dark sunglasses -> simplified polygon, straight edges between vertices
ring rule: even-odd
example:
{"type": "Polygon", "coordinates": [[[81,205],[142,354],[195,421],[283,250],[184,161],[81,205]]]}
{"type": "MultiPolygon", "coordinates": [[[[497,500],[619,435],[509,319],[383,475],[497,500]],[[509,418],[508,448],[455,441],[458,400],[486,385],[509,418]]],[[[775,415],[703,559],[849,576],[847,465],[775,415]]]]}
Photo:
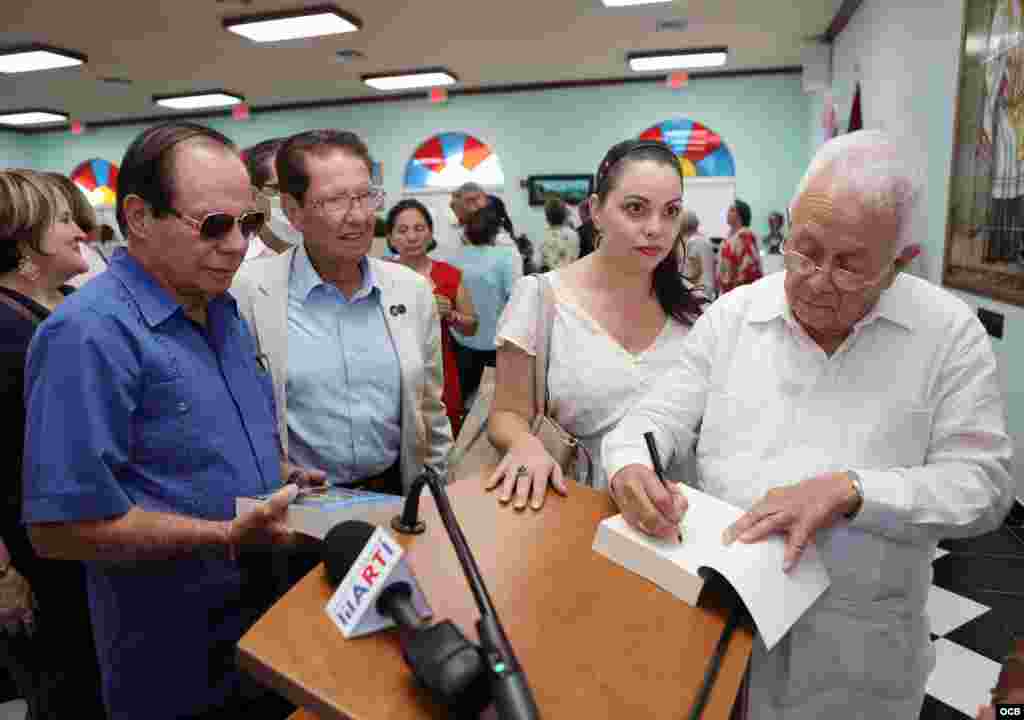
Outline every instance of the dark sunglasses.
{"type": "Polygon", "coordinates": [[[169,212],[195,229],[206,239],[218,241],[224,238],[233,228],[237,220],[243,238],[247,240],[260,231],[265,222],[265,213],[258,211],[248,211],[237,217],[224,212],[215,212],[207,214],[201,221],[185,215],[170,207],[169,212]]]}

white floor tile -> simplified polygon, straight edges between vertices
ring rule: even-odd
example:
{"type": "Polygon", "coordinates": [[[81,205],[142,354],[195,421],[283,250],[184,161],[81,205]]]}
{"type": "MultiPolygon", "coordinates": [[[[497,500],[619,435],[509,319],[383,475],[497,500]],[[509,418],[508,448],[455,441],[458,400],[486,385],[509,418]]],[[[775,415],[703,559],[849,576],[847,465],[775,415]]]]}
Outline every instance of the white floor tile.
{"type": "Polygon", "coordinates": [[[961,711],[970,717],[974,717],[978,706],[989,701],[991,688],[996,684],[1000,669],[999,664],[985,657],[943,638],[939,638],[934,643],[936,654],[936,666],[927,683],[927,693],[937,699],[961,711]]]}
{"type": "Polygon", "coordinates": [[[0,720],[24,720],[27,716],[27,705],[25,700],[17,699],[0,704],[0,720]]]}
{"type": "Polygon", "coordinates": [[[941,558],[950,552],[946,550],[941,548],[936,548],[935,553],[933,560],[937,560],[941,558]]]}
{"type": "Polygon", "coordinates": [[[966,623],[987,612],[990,608],[965,597],[939,587],[932,584],[926,605],[926,613],[930,619],[931,632],[940,636],[947,634],[966,623]]]}

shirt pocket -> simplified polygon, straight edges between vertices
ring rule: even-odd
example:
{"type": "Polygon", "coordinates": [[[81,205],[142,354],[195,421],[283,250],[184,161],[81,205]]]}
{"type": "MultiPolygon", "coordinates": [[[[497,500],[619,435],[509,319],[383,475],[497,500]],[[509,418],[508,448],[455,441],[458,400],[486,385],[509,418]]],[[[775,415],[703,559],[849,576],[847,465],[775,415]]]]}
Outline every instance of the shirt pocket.
{"type": "Polygon", "coordinates": [[[863,623],[865,657],[863,682],[866,691],[872,696],[891,699],[907,698],[921,692],[934,666],[934,654],[926,624],[921,616],[910,616],[863,623]]]}
{"type": "Polygon", "coordinates": [[[698,434],[697,455],[714,457],[751,455],[756,456],[770,455],[781,447],[787,424],[787,407],[776,399],[745,398],[734,394],[711,390],[708,394],[705,408],[698,434]]]}
{"type": "Polygon", "coordinates": [[[184,464],[197,445],[194,441],[194,399],[190,396],[187,383],[182,377],[151,384],[144,388],[137,413],[135,454],[137,459],[143,462],[152,460],[169,461],[174,465],[184,464]]]}
{"type": "Polygon", "coordinates": [[[830,610],[812,608],[798,622],[773,650],[760,673],[763,681],[772,696],[773,704],[782,708],[798,706],[817,695],[840,689],[846,691],[856,682],[850,682],[859,673],[864,661],[864,650],[858,625],[852,618],[830,610]]]}
{"type": "Polygon", "coordinates": [[[892,407],[879,404],[855,409],[846,409],[838,419],[842,424],[842,446],[850,456],[846,460],[849,465],[869,469],[884,469],[896,467],[912,467],[924,464],[931,439],[932,422],[933,414],[931,410],[911,407],[892,407]]]}

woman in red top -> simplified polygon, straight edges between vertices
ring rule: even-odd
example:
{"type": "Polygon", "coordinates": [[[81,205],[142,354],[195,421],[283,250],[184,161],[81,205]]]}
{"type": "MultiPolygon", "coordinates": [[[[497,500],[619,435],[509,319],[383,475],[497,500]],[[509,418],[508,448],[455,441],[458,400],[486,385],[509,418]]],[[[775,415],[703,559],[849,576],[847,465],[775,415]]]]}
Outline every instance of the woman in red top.
{"type": "Polygon", "coordinates": [[[763,274],[756,235],[750,230],[751,212],[749,205],[738,198],[729,209],[727,219],[731,232],[730,237],[721,244],[717,266],[717,278],[720,295],[742,285],[752,283],[761,278],[763,274]]]}
{"type": "Polygon", "coordinates": [[[416,199],[405,199],[396,204],[387,214],[388,248],[397,254],[396,260],[424,276],[431,282],[441,320],[443,362],[445,383],[443,397],[454,435],[458,435],[463,416],[463,406],[451,332],[452,327],[465,336],[473,336],[477,329],[477,318],[468,290],[463,286],[461,270],[447,263],[433,260],[427,255],[435,246],[432,218],[426,207],[416,199]]]}

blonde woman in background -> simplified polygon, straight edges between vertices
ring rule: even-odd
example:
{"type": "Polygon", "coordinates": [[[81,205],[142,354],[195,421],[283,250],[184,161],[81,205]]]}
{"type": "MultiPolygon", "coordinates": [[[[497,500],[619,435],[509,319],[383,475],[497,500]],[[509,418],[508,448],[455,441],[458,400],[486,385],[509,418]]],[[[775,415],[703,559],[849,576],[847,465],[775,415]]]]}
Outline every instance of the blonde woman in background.
{"type": "Polygon", "coordinates": [[[75,220],[78,213],[92,214],[80,191],[66,178],[24,170],[0,171],[0,403],[11,426],[0,437],[0,454],[14,465],[6,476],[7,489],[0,504],[0,623],[4,631],[4,661],[30,706],[30,717],[104,717],[99,675],[82,563],[40,559],[29,540],[22,516],[22,466],[24,451],[25,405],[23,395],[26,356],[37,326],[74,290],[67,282],[90,268],[80,250],[87,235],[75,220]],[[23,631],[35,629],[30,642],[23,631]]]}
{"type": "Polygon", "coordinates": [[[94,246],[99,236],[96,212],[81,189],[70,178],[55,172],[50,172],[45,174],[67,201],[74,221],[87,237],[79,248],[90,268],[85,272],[68,279],[68,285],[78,289],[86,282],[105,270],[108,265],[107,258],[94,246]]]}

